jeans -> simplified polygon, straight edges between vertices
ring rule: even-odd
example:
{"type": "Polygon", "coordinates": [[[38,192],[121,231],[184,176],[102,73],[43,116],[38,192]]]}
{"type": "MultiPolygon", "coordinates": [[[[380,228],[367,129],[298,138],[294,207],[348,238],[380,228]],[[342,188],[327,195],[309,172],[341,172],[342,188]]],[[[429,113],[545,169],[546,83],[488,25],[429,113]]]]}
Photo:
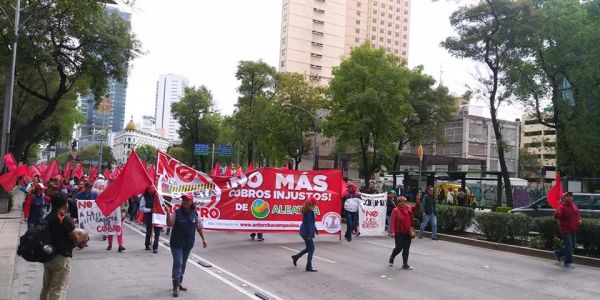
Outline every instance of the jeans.
{"type": "Polygon", "coordinates": [[[305,254],[308,253],[306,268],[307,269],[312,269],[312,259],[315,249],[314,241],[313,238],[308,238],[304,236],[301,236],[303,239],[305,243],[305,249],[304,249],[294,256],[296,258],[294,259],[299,259],[301,257],[305,254]]]}
{"type": "Polygon", "coordinates": [[[572,262],[573,251],[575,246],[576,240],[576,234],[574,233],[562,233],[563,245],[561,249],[555,251],[556,255],[560,258],[564,257],[565,258],[564,263],[567,264],[571,264],[572,262]]]}
{"type": "Polygon", "coordinates": [[[171,247],[171,251],[173,259],[172,272],[172,280],[181,283],[183,280],[183,276],[185,272],[187,260],[191,251],[192,247],[171,247]]]}
{"type": "Polygon", "coordinates": [[[130,221],[135,221],[137,216],[137,214],[139,207],[139,202],[132,202],[130,209],[130,221]]]}
{"type": "Polygon", "coordinates": [[[154,226],[150,223],[150,224],[146,223],[145,245],[144,246],[149,247],[152,234],[154,231],[154,240],[152,246],[152,250],[157,250],[159,245],[160,235],[162,229],[163,228],[154,226]]]}
{"type": "Polygon", "coordinates": [[[409,255],[409,251],[412,240],[409,233],[403,234],[396,233],[394,237],[395,239],[395,248],[394,248],[390,257],[390,263],[393,263],[394,260],[397,255],[401,252],[402,252],[403,265],[407,265],[409,255]]]}
{"type": "MultiPolygon", "coordinates": [[[[121,231],[117,237],[117,241],[120,248],[121,247],[123,246],[123,223],[124,221],[122,219],[121,226],[121,231]]],[[[113,235],[109,235],[108,238],[108,245],[111,246],[112,246],[113,242],[113,235]]]]}
{"type": "Polygon", "coordinates": [[[437,219],[436,215],[432,213],[433,214],[424,214],[424,218],[420,226],[419,232],[418,233],[418,237],[421,238],[423,234],[423,231],[430,221],[431,222],[432,232],[432,238],[437,238],[437,219]]]}
{"type": "Polygon", "coordinates": [[[358,220],[356,219],[355,218],[355,214],[357,217],[357,213],[351,212],[347,212],[346,217],[347,228],[346,229],[345,237],[347,240],[351,240],[352,236],[352,232],[354,229],[358,220]]]}

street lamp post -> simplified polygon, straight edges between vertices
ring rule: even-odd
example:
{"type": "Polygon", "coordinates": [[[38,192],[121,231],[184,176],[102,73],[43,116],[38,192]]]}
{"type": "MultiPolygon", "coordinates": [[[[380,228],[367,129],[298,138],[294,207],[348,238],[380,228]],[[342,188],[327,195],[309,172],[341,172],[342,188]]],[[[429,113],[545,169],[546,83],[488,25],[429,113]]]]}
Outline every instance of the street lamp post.
{"type": "Polygon", "coordinates": [[[284,103],[283,105],[286,106],[293,107],[301,110],[307,113],[311,118],[313,122],[314,135],[313,136],[314,157],[313,166],[313,170],[318,170],[319,168],[319,150],[317,142],[318,128],[318,119],[307,109],[303,107],[288,103],[284,103]]]}
{"type": "MultiPolygon", "coordinates": [[[[12,50],[12,57],[9,81],[9,85],[6,94],[4,110],[1,143],[0,156],[4,157],[7,152],[8,154],[11,131],[12,104],[13,100],[14,86],[16,67],[16,59],[17,51],[20,20],[20,10],[21,12],[20,0],[17,0],[15,10],[14,33],[14,38],[12,50]]],[[[0,166],[3,166],[3,161],[0,161],[0,166]]]]}

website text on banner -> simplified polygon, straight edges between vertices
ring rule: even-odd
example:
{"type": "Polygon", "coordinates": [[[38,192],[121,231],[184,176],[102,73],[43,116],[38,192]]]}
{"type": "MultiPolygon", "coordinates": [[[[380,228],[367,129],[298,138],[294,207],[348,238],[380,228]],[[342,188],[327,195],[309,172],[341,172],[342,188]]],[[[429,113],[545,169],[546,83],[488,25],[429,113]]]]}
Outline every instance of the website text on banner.
{"type": "Polygon", "coordinates": [[[119,207],[108,216],[104,215],[96,204],[96,200],[77,200],[78,217],[79,227],[87,231],[91,235],[117,235],[122,231],[121,222],[121,215],[119,207]]]}
{"type": "Polygon", "coordinates": [[[362,236],[386,236],[385,228],[387,204],[387,193],[375,194],[361,194],[362,200],[362,208],[363,208],[359,214],[359,231],[362,236]]]}
{"type": "MultiPolygon", "coordinates": [[[[178,208],[180,195],[187,192],[193,194],[197,209],[204,222],[205,229],[254,232],[268,232],[297,233],[302,220],[300,209],[306,199],[313,195],[318,202],[316,209],[317,229],[324,234],[337,234],[341,228],[341,219],[340,215],[341,201],[340,193],[342,180],[340,170],[324,170],[307,172],[270,168],[259,169],[233,177],[212,177],[187,167],[164,153],[159,153],[157,169],[157,187],[161,201],[170,202],[171,209],[178,208]]],[[[163,217],[157,216],[154,220],[158,221],[163,217]]]]}

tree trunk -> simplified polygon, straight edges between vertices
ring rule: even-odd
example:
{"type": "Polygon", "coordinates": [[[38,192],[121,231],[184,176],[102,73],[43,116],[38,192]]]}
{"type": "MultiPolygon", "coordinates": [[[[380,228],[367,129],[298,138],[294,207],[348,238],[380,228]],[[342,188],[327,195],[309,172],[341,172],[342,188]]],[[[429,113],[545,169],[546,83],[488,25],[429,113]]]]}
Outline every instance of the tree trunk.
{"type": "Polygon", "coordinates": [[[254,143],[252,142],[251,141],[248,145],[248,151],[247,156],[248,160],[248,164],[253,163],[254,149],[254,143]]]}
{"type": "Polygon", "coordinates": [[[497,142],[498,158],[504,183],[505,194],[507,206],[512,207],[513,205],[512,193],[512,189],[510,181],[510,177],[507,168],[505,158],[505,146],[502,136],[499,124],[497,118],[495,109],[491,109],[490,112],[494,112],[491,115],[493,128],[494,130],[497,142]]]}

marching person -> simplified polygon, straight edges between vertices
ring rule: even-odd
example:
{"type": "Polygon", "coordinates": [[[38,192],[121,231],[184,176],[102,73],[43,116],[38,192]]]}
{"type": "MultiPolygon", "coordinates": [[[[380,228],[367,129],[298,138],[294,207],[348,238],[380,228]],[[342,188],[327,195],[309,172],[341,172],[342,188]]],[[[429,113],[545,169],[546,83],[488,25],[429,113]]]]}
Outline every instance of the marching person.
{"type": "MultiPolygon", "coordinates": [[[[433,186],[428,186],[426,191],[426,195],[424,199],[423,208],[423,219],[419,229],[418,236],[419,239],[422,239],[424,230],[427,225],[431,222],[432,232],[431,236],[432,240],[437,240],[437,225],[436,206],[434,198],[433,186]]],[[[421,202],[418,199],[417,202],[421,202]]]]}
{"type": "Polygon", "coordinates": [[[170,242],[171,253],[173,257],[172,274],[173,286],[172,297],[178,297],[179,291],[188,291],[182,285],[183,278],[185,271],[188,258],[195,241],[195,234],[197,231],[202,239],[203,248],[207,248],[207,242],[204,234],[202,221],[199,217],[193,201],[194,196],[190,194],[185,194],[181,196],[182,201],[181,206],[172,213],[167,210],[167,226],[172,227],[170,242]]]}
{"type": "Polygon", "coordinates": [[[343,196],[344,208],[346,212],[346,222],[347,226],[345,236],[346,239],[349,243],[352,239],[352,233],[356,230],[358,223],[358,210],[362,203],[361,196],[359,192],[358,192],[354,183],[348,183],[347,188],[347,192],[343,196]]]}
{"type": "Polygon", "coordinates": [[[412,270],[412,267],[408,265],[409,252],[414,230],[412,227],[414,215],[412,211],[420,209],[420,198],[417,198],[416,205],[412,207],[407,204],[407,198],[401,195],[398,199],[397,207],[393,210],[392,215],[390,229],[390,237],[395,238],[395,246],[389,259],[389,263],[390,267],[394,265],[394,259],[401,251],[403,262],[402,269],[412,270]]]}
{"type": "Polygon", "coordinates": [[[31,231],[38,228],[42,225],[44,217],[44,212],[46,207],[48,207],[50,200],[49,196],[44,195],[45,187],[41,183],[37,183],[34,187],[34,193],[31,197],[29,212],[27,219],[28,230],[31,231]]]}
{"type": "MultiPolygon", "coordinates": [[[[117,236],[117,241],[119,246],[118,248],[118,252],[120,253],[126,249],[123,245],[123,231],[124,231],[123,227],[124,221],[127,216],[128,208],[128,202],[126,201],[120,206],[121,222],[120,227],[121,225],[121,230],[119,234],[117,236]]],[[[113,248],[112,247],[114,236],[112,235],[108,235],[108,246],[106,250],[109,251],[113,248]]]]}
{"type": "Polygon", "coordinates": [[[572,261],[573,252],[576,242],[576,235],[581,224],[582,224],[583,220],[580,215],[578,207],[573,202],[573,197],[571,192],[567,192],[557,211],[555,212],[554,217],[558,222],[559,228],[563,242],[562,248],[554,252],[555,257],[558,262],[561,263],[564,257],[564,267],[572,269],[574,268],[572,261]]]}
{"type": "Polygon", "coordinates": [[[160,235],[162,228],[157,226],[153,226],[153,222],[152,218],[154,198],[158,197],[156,187],[152,185],[148,187],[144,193],[142,198],[140,202],[140,206],[139,210],[144,213],[144,221],[146,225],[145,244],[145,249],[149,251],[150,250],[151,238],[154,230],[154,240],[152,244],[152,250],[154,254],[158,253],[158,249],[160,237],[160,235]]]}
{"type": "Polygon", "coordinates": [[[386,216],[386,225],[389,232],[390,225],[390,222],[393,209],[396,207],[396,199],[397,197],[396,192],[393,188],[388,192],[387,196],[387,200],[386,207],[387,205],[386,216]]]}
{"type": "Polygon", "coordinates": [[[311,196],[308,200],[306,200],[301,210],[303,217],[299,232],[301,236],[305,243],[305,249],[296,254],[291,256],[292,260],[294,266],[297,266],[297,260],[304,255],[308,253],[307,259],[306,270],[308,272],[317,272],[317,270],[312,267],[312,259],[315,249],[314,240],[315,234],[319,235],[315,224],[316,220],[314,211],[317,201],[315,197],[311,196]]]}

